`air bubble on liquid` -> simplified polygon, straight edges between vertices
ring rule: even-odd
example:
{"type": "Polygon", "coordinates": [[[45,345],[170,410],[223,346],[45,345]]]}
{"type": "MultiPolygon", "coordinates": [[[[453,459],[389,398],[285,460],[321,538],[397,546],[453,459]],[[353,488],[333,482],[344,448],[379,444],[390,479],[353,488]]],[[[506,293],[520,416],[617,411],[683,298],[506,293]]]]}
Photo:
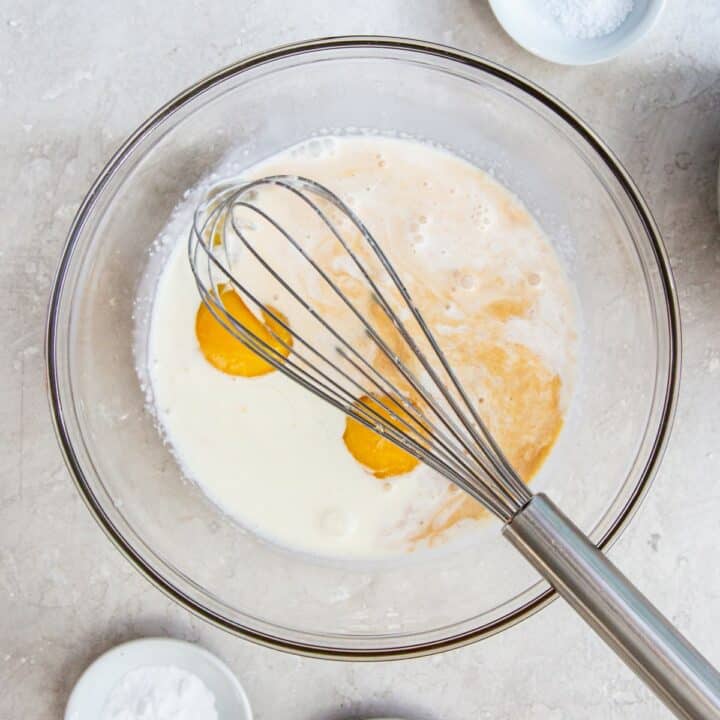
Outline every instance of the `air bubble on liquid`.
{"type": "Polygon", "coordinates": [[[538,286],[541,281],[540,275],[534,272],[530,272],[527,277],[527,282],[532,286],[538,286]]]}
{"type": "Polygon", "coordinates": [[[420,215],[418,218],[418,224],[423,225],[427,223],[428,222],[428,218],[424,215],[420,215]]]}
{"type": "Polygon", "coordinates": [[[319,522],[321,529],[333,536],[340,537],[347,535],[352,529],[352,521],[345,511],[339,508],[329,508],[320,517],[319,522]]]}
{"type": "Polygon", "coordinates": [[[486,206],[480,203],[477,203],[471,212],[471,220],[476,226],[482,229],[486,229],[490,226],[491,222],[490,212],[486,206]]]}
{"type": "Polygon", "coordinates": [[[312,140],[308,142],[307,147],[309,153],[311,157],[316,158],[321,157],[323,150],[323,143],[319,140],[312,140]]]}
{"type": "Polygon", "coordinates": [[[463,289],[470,290],[474,289],[476,286],[476,282],[474,277],[470,274],[466,274],[461,277],[460,284],[463,289]]]}

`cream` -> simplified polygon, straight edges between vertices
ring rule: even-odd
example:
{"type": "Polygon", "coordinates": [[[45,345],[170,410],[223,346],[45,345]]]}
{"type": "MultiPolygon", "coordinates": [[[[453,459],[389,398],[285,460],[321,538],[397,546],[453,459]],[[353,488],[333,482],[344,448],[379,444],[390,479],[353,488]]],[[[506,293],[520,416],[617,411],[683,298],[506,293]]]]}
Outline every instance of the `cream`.
{"type": "MultiPolygon", "coordinates": [[[[520,201],[481,170],[441,149],[409,140],[361,136],[318,138],[289,149],[243,172],[247,178],[279,173],[304,175],[324,183],[351,205],[387,251],[422,306],[475,397],[482,398],[481,410],[521,472],[529,478],[539,467],[553,444],[571,395],[575,357],[575,316],[571,290],[550,243],[520,201]]],[[[199,299],[187,258],[185,231],[179,235],[159,279],[152,310],[148,354],[148,372],[156,418],[182,468],[221,509],[264,538],[299,551],[332,556],[384,556],[455,539],[472,532],[483,513],[433,471],[421,465],[409,473],[380,480],[355,460],[342,442],[346,417],[278,372],[254,378],[228,376],[210,364],[201,351],[194,328],[199,299]]],[[[289,280],[303,282],[301,265],[286,264],[289,280]]],[[[194,198],[177,210],[190,227],[194,198]]],[[[302,321],[288,314],[291,327],[302,321]]]]}

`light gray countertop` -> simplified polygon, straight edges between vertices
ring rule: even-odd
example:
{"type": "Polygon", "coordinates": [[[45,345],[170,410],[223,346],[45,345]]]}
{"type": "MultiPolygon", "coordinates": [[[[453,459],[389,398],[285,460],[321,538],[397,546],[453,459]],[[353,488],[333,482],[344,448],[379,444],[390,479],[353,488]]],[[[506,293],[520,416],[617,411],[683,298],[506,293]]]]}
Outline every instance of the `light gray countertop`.
{"type": "Polygon", "coordinates": [[[171,635],[201,643],[225,659],[245,684],[258,720],[329,720],[366,715],[402,715],[438,719],[631,719],[667,717],[666,711],[561,602],[491,640],[441,656],[384,664],[345,664],[303,659],[257,647],[210,627],[166,599],[128,564],[103,535],[77,495],[56,447],[47,407],[44,382],[43,327],[50,282],[71,218],[89,184],[126,135],[169,97],[216,68],[278,43],[334,34],[391,34],[430,39],[489,57],[533,79],[570,105],[611,145],[645,194],[664,234],[677,279],[684,325],[684,367],[679,411],[667,455],[647,500],[611,556],[712,661],[720,665],[720,483],[720,245],[716,188],[720,135],[720,5],[716,2],[670,0],[660,23],[644,42],[619,59],[600,66],[572,68],[551,65],[526,54],[502,32],[484,0],[378,0],[374,2],[264,1],[98,3],[92,0],[3,0],[0,4],[0,156],[2,239],[0,250],[0,366],[2,374],[0,413],[0,718],[58,719],[74,680],[90,660],[119,641],[147,635],[171,635]]]}

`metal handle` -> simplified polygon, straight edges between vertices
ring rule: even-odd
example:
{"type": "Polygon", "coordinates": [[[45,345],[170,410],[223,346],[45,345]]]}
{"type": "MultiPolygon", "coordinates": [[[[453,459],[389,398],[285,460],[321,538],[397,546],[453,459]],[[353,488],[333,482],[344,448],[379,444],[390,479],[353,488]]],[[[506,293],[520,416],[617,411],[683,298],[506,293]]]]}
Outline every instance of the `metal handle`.
{"type": "Polygon", "coordinates": [[[720,720],[720,675],[710,664],[546,496],[538,494],[503,529],[503,533],[593,629],[656,694],[678,717],[693,720],[720,720]]]}

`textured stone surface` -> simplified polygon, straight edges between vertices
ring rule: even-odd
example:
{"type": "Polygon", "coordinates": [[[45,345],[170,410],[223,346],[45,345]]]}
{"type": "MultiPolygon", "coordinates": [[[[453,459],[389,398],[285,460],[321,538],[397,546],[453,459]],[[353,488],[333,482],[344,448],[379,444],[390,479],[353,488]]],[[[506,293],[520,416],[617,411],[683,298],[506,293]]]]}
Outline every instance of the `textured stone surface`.
{"type": "Polygon", "coordinates": [[[720,663],[718,544],[720,540],[720,450],[716,449],[720,426],[720,251],[716,188],[720,128],[720,6],[713,1],[668,2],[664,17],[645,42],[616,61],[590,68],[565,68],[541,62],[514,45],[503,33],[483,0],[389,0],[373,2],[140,2],[106,3],[3,0],[0,6],[0,158],[2,236],[0,272],[1,471],[0,502],[0,718],[58,719],[75,678],[93,657],[120,641],[145,635],[171,635],[200,642],[227,660],[246,686],[258,718],[313,720],[396,714],[414,718],[637,719],[667,717],[660,705],[561,602],[501,636],[447,655],[390,664],[339,664],[301,659],[259,648],[209,627],[171,603],[139,576],[105,539],[76,494],[56,448],[47,411],[43,377],[42,340],[46,298],[65,232],[86,188],[120,141],[153,110],[188,84],[220,66],[274,44],[330,34],[376,33],[412,36],[452,44],[499,61],[542,84],[579,112],[609,143],[629,169],[654,210],[673,260],[683,310],[685,354],[681,399],[675,430],[663,467],[645,505],[611,555],[715,663],[720,663]]]}

